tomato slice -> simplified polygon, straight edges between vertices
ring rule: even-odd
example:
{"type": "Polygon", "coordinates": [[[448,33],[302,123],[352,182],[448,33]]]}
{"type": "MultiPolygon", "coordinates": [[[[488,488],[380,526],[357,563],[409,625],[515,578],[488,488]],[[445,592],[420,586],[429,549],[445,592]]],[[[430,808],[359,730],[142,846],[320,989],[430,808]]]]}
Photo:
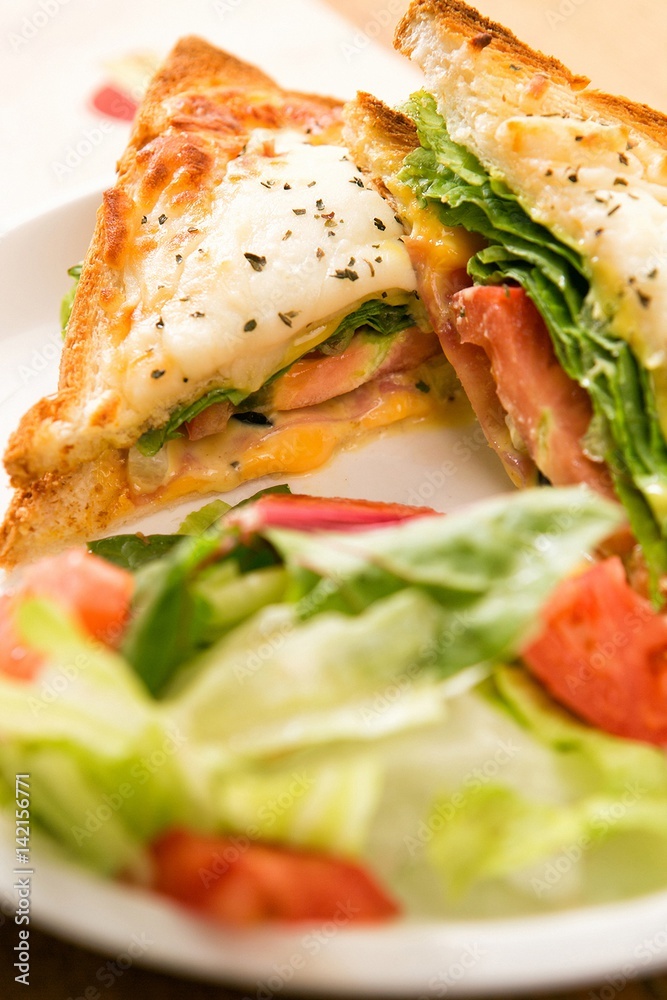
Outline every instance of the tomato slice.
{"type": "Polygon", "coordinates": [[[42,656],[36,651],[31,649],[21,641],[14,619],[14,613],[15,603],[12,597],[5,595],[0,595],[0,673],[15,680],[30,681],[35,677],[43,661],[42,656]]]}
{"type": "Polygon", "coordinates": [[[43,661],[41,656],[21,640],[15,622],[15,613],[18,604],[23,597],[44,597],[52,600],[74,615],[83,628],[93,637],[112,647],[118,645],[128,621],[134,582],[131,574],[82,549],[72,549],[58,555],[44,558],[25,568],[15,589],[11,594],[0,596],[0,672],[16,679],[30,680],[35,677],[43,661]]]}
{"type": "Polygon", "coordinates": [[[521,652],[525,664],[559,702],[590,723],[610,733],[661,745],[667,743],[667,618],[655,611],[650,603],[629,586],[621,560],[614,555],[558,586],[542,611],[543,631],[521,652]]]}
{"type": "Polygon", "coordinates": [[[117,645],[128,619],[134,584],[132,574],[82,549],[72,549],[55,556],[45,558],[25,568],[19,591],[23,595],[49,598],[73,612],[80,623],[90,635],[110,645],[117,645]]]}
{"type": "Polygon", "coordinates": [[[248,841],[245,837],[226,837],[201,835],[182,830],[173,830],[160,837],[151,848],[154,865],[154,889],[219,922],[233,926],[247,926],[269,921],[297,922],[319,920],[340,920],[341,924],[374,922],[388,919],[398,914],[398,908],[367,871],[355,863],[315,852],[248,841]]]}

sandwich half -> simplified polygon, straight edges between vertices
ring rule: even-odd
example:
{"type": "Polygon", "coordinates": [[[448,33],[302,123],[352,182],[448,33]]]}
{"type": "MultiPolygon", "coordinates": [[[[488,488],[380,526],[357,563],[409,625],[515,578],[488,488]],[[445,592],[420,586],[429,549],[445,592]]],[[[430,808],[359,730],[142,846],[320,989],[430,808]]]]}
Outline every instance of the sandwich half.
{"type": "Polygon", "coordinates": [[[454,379],[416,293],[416,279],[395,212],[363,178],[342,144],[341,104],[333,99],[285,91],[260,71],[194,37],[179,42],[150,86],[119,167],[117,185],[106,192],[67,322],[57,395],[38,402],[23,418],[6,451],[5,464],[16,492],[2,529],[1,560],[8,566],[69,540],[94,537],[113,524],[192,494],[228,489],[265,474],[303,472],[323,464],[337,447],[370,429],[433,413],[451,392],[454,379]]]}
{"type": "Polygon", "coordinates": [[[519,41],[512,33],[457,0],[415,0],[397,30],[396,46],[424,70],[424,86],[398,113],[364,93],[347,110],[347,142],[357,160],[410,228],[407,243],[418,277],[418,289],[432,322],[488,437],[515,483],[526,486],[544,479],[558,485],[582,481],[622,500],[655,578],[667,570],[667,118],[647,107],[589,89],[587,80],[519,41]]]}

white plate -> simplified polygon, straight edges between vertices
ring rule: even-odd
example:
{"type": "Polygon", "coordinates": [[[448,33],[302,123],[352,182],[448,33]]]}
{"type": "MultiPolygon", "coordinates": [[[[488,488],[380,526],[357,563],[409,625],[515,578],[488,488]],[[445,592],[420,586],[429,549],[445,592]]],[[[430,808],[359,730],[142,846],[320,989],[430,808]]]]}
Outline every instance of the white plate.
{"type": "MultiPolygon", "coordinates": [[[[64,861],[49,845],[33,844],[32,917],[47,929],[113,955],[127,954],[143,964],[200,978],[243,984],[249,996],[260,998],[283,991],[312,991],[336,994],[465,996],[572,986],[587,982],[603,983],[616,992],[625,982],[667,965],[667,892],[619,904],[522,919],[468,922],[405,921],[379,929],[348,930],[332,923],[310,930],[227,933],[186,915],[180,909],[139,890],[100,880],[64,861]]],[[[96,192],[14,229],[0,244],[0,273],[3,277],[0,384],[0,440],[5,440],[22,412],[39,396],[55,389],[59,349],[58,304],[68,284],[66,268],[81,258],[89,240],[100,195],[96,192]]],[[[384,435],[369,444],[344,453],[318,473],[289,479],[295,491],[429,504],[445,511],[485,495],[508,489],[507,480],[475,424],[451,429],[423,426],[384,435]]],[[[8,827],[0,828],[0,891],[14,899],[13,844],[8,827]]],[[[151,518],[151,526],[168,531],[194,503],[151,518]]],[[[257,489],[253,483],[231,495],[234,499],[257,489]]],[[[0,501],[3,506],[9,495],[6,483],[0,501]]]]}

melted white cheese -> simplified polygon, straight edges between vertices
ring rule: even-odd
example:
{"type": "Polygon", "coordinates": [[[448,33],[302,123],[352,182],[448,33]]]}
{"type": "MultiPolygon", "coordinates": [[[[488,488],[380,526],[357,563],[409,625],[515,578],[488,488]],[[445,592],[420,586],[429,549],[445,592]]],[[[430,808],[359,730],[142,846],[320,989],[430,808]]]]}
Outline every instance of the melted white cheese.
{"type": "Polygon", "coordinates": [[[634,151],[628,148],[628,129],[602,124],[536,116],[510,119],[499,126],[494,135],[496,149],[507,156],[509,167],[504,177],[509,185],[520,192],[533,218],[545,225],[585,257],[592,281],[591,299],[600,314],[610,319],[613,330],[631,344],[644,365],[650,369],[666,366],[667,354],[663,317],[667,308],[667,269],[664,265],[667,242],[666,190],[648,180],[634,151]]]}
{"type": "Polygon", "coordinates": [[[337,314],[348,312],[356,303],[389,290],[415,291],[415,276],[401,239],[403,231],[386,202],[374,191],[363,187],[358,171],[340,146],[312,145],[297,133],[256,131],[243,154],[231,162],[205,217],[194,226],[191,219],[161,217],[147,220],[155,233],[156,247],[132,278],[142,293],[132,318],[130,333],[119,347],[126,398],[139,411],[183,398],[183,380],[200,383],[207,380],[246,391],[258,390],[270,375],[318,341],[316,329],[337,314]]]}

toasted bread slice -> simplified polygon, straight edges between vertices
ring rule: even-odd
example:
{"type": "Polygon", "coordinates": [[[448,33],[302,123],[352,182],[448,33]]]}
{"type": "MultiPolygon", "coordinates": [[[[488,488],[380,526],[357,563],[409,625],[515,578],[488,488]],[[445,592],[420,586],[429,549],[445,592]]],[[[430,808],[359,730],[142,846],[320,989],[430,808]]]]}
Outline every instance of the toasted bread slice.
{"type": "Polygon", "coordinates": [[[587,79],[521,42],[509,31],[458,0],[414,0],[396,32],[396,46],[424,70],[424,91],[407,106],[415,121],[362,93],[346,110],[346,141],[352,153],[404,219],[423,301],[488,437],[517,485],[535,483],[536,467],[555,484],[581,480],[624,500],[636,533],[657,573],[667,572],[667,192],[667,116],[646,106],[590,89],[587,79]],[[511,327],[509,299],[518,304],[523,330],[511,327]],[[490,286],[504,282],[510,298],[501,299],[490,286]],[[464,239],[475,232],[480,241],[466,250],[464,239]],[[561,462],[565,440],[571,461],[561,462]],[[554,441],[561,441],[560,456],[554,456],[554,441]]]}
{"type": "Polygon", "coordinates": [[[6,451],[5,464],[15,486],[29,484],[45,473],[63,474],[102,454],[109,447],[124,448],[133,444],[142,432],[165,421],[175,405],[196,399],[215,381],[216,369],[199,377],[167,371],[166,377],[152,379],[150,397],[137,399],[136,385],[163,367],[164,355],[156,350],[151,371],[141,371],[141,350],[150,364],[150,334],[134,346],[132,339],[138,323],[159,321],[160,306],[175,296],[187,257],[197,253],[208,233],[206,224],[221,222],[212,212],[216,190],[224,181],[229,161],[238,156],[254,129],[295,128],[340,142],[340,103],[333,99],[283,91],[259,70],[193,36],[179,42],[152,83],[143,102],[127,148],[118,165],[118,183],[104,195],[91,245],[86,256],[65,341],[57,395],[38,402],[23,418],[6,451]]]}
{"type": "MultiPolygon", "coordinates": [[[[614,331],[628,339],[661,384],[667,376],[667,335],[662,317],[667,313],[667,266],[651,279],[648,275],[667,248],[667,116],[644,105],[587,88],[588,78],[573,74],[557,60],[530,49],[509,31],[458,0],[415,0],[396,31],[396,47],[420,65],[425,74],[425,89],[435,97],[452,139],[473,152],[492,175],[503,179],[534,218],[584,254],[591,269],[593,291],[603,315],[612,317],[614,331]]],[[[350,125],[345,139],[359,162],[383,174],[384,185],[396,172],[393,159],[397,134],[408,140],[410,122],[365,94],[346,112],[350,125]]],[[[667,409],[663,415],[663,428],[667,428],[667,409]]]]}
{"type": "Polygon", "coordinates": [[[23,418],[6,451],[5,463],[16,492],[0,534],[0,561],[9,566],[67,542],[96,536],[112,525],[194,494],[230,489],[251,478],[312,470],[330,457],[335,449],[369,430],[436,411],[452,391],[453,378],[416,295],[416,278],[402,239],[404,229],[389,205],[365,183],[342,145],[341,105],[335,99],[283,90],[260,71],[194,37],[179,42],[150,86],[119,167],[117,185],[105,193],[66,329],[57,395],[38,402],[23,418]]]}
{"type": "MultiPolygon", "coordinates": [[[[423,68],[426,88],[435,98],[452,139],[470,149],[494,176],[502,177],[532,217],[582,254],[590,269],[592,300],[618,336],[628,340],[660,389],[667,387],[667,266],[652,272],[667,248],[667,117],[652,108],[586,88],[587,78],[573,74],[558,61],[530,49],[505,28],[483,17],[459,0],[416,0],[397,29],[396,46],[423,68]]],[[[667,434],[667,394],[658,392],[662,431],[667,434]]]]}

